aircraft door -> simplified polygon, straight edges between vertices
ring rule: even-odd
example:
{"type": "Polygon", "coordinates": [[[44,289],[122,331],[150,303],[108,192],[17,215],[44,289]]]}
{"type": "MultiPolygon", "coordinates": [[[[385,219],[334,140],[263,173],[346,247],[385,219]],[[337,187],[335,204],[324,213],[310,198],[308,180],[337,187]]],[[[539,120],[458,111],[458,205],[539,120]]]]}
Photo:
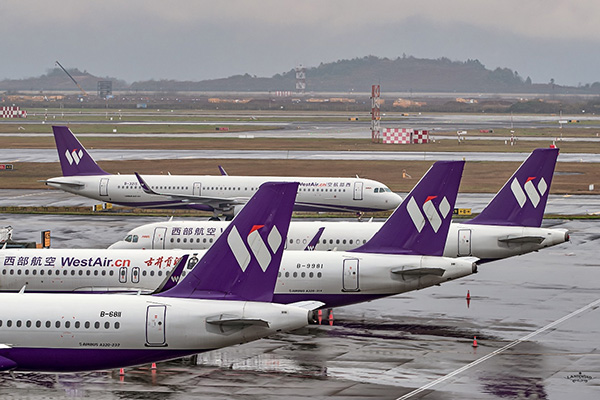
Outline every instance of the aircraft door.
{"type": "Polygon", "coordinates": [[[167,229],[166,227],[158,227],[156,228],[155,228],[152,245],[152,249],[164,249],[165,247],[165,240],[167,229]]]}
{"type": "Polygon", "coordinates": [[[471,256],[471,229],[459,229],[458,232],[458,256],[471,256]]]}
{"type": "Polygon", "coordinates": [[[138,267],[133,267],[132,270],[131,279],[132,283],[139,283],[140,277],[140,268],[138,267]]]}
{"type": "Polygon", "coordinates": [[[108,196],[108,188],[109,178],[101,178],[99,185],[99,195],[102,196],[108,196]]]}
{"type": "Polygon", "coordinates": [[[127,267],[120,267],[119,272],[119,282],[122,283],[126,283],[127,281],[127,267]]]}
{"type": "Polygon", "coordinates": [[[345,259],[343,263],[343,267],[342,288],[343,291],[359,291],[359,259],[345,259]]]}
{"type": "Polygon", "coordinates": [[[195,196],[201,196],[201,190],[202,186],[201,182],[194,182],[193,185],[193,193],[191,193],[195,196]]]}
{"type": "Polygon", "coordinates": [[[363,182],[355,182],[354,185],[353,199],[356,200],[363,200],[363,182]]]}
{"type": "Polygon", "coordinates": [[[165,330],[166,310],[166,305],[151,305],[147,307],[146,326],[146,346],[166,346],[166,334],[165,330]]]}

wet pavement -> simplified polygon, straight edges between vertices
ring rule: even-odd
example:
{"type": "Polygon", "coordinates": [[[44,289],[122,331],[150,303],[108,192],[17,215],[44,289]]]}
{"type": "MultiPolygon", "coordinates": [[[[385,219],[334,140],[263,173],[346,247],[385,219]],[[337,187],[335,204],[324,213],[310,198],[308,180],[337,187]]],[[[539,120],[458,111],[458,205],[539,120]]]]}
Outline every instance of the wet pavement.
{"type": "MultiPolygon", "coordinates": [[[[289,150],[160,150],[102,149],[93,149],[88,152],[95,161],[147,160],[184,159],[233,159],[286,160],[358,160],[381,161],[441,161],[464,160],[473,162],[480,161],[522,162],[529,156],[529,152],[517,153],[493,152],[444,152],[422,151],[311,151],[289,150]]],[[[55,149],[0,149],[0,163],[36,162],[58,163],[58,157],[55,149]]],[[[600,163],[600,154],[586,153],[561,153],[558,158],[558,162],[575,162],[600,163]]],[[[546,147],[551,144],[551,140],[546,139],[546,143],[539,147],[546,147]]]]}
{"type": "MultiPolygon", "coordinates": [[[[52,206],[63,207],[92,207],[101,202],[54,189],[27,190],[19,189],[0,189],[0,206],[43,207],[48,207],[52,206]]],[[[546,214],[559,215],[577,215],[600,214],[600,196],[594,195],[550,195],[546,209],[546,214]]],[[[475,194],[471,193],[459,193],[456,203],[456,208],[471,208],[473,213],[480,213],[493,197],[492,193],[475,194]]],[[[407,193],[397,193],[404,198],[407,193]]],[[[100,213],[97,217],[104,218],[100,213]]]]}
{"type": "MultiPolygon", "coordinates": [[[[311,326],[299,331],[199,355],[196,365],[189,360],[160,363],[155,371],[148,366],[126,369],[123,377],[116,371],[75,374],[0,374],[0,399],[48,399],[71,398],[118,399],[278,399],[282,398],[439,399],[597,399],[600,392],[600,327],[599,302],[600,262],[597,257],[600,239],[600,221],[545,220],[543,225],[570,229],[572,241],[543,251],[483,265],[477,274],[433,288],[337,309],[333,326],[311,326]],[[468,305],[465,297],[468,290],[472,298],[468,305]],[[479,347],[471,347],[476,335],[479,347]]],[[[32,235],[42,226],[53,230],[53,247],[98,247],[121,238],[116,228],[125,230],[157,218],[124,218],[109,216],[23,216],[1,215],[2,220],[14,225],[16,238],[32,235]]]]}

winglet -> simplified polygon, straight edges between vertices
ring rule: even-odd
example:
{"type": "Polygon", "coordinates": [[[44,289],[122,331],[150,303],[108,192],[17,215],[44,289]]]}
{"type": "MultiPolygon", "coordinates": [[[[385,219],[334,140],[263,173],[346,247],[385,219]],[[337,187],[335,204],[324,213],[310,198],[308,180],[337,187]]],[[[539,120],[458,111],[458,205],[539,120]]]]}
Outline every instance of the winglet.
{"type": "Polygon", "coordinates": [[[178,285],[156,296],[169,297],[215,299],[232,299],[271,302],[288,231],[295,199],[297,193],[298,183],[264,183],[228,226],[204,255],[195,268],[190,271],[178,285]],[[253,230],[257,225],[262,227],[253,230]]]}
{"type": "MultiPolygon", "coordinates": [[[[181,279],[185,266],[187,265],[189,256],[187,255],[182,256],[174,268],[167,275],[161,284],[152,294],[157,294],[168,290],[176,286],[181,279]]],[[[192,268],[196,265],[198,260],[196,258],[193,265],[191,266],[192,268]]]]}
{"type": "Polygon", "coordinates": [[[351,251],[356,252],[442,256],[444,249],[460,182],[464,166],[464,161],[437,161],[426,173],[375,235],[365,244],[351,251]]]}
{"type": "Polygon", "coordinates": [[[320,239],[325,228],[326,227],[320,227],[318,231],[305,248],[304,251],[314,251],[320,239]]]}
{"type": "Polygon", "coordinates": [[[155,192],[140,175],[139,173],[135,172],[134,173],[143,191],[147,194],[157,195],[159,194],[155,192]]]}
{"type": "Polygon", "coordinates": [[[557,148],[542,148],[534,150],[509,179],[482,212],[476,217],[465,223],[484,225],[503,225],[537,227],[541,226],[544,213],[559,151],[557,148]]]}
{"type": "Polygon", "coordinates": [[[63,176],[94,175],[110,175],[100,168],[87,151],[67,126],[52,126],[57,150],[62,170],[63,176]]]}

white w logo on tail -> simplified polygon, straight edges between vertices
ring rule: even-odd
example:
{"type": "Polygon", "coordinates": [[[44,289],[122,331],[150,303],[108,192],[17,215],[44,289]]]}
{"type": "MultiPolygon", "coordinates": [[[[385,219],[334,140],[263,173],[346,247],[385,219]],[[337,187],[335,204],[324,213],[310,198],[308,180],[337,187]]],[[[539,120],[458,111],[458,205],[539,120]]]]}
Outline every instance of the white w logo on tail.
{"type": "Polygon", "coordinates": [[[259,225],[253,228],[247,238],[247,247],[235,226],[234,226],[228,236],[227,241],[242,271],[245,271],[251,260],[251,256],[248,247],[252,251],[262,270],[266,271],[272,259],[272,255],[278,250],[282,243],[282,237],[276,226],[273,226],[267,238],[267,245],[263,240],[258,231],[263,226],[259,225]]]}
{"type": "Polygon", "coordinates": [[[429,221],[435,233],[437,233],[442,224],[443,220],[450,214],[450,205],[446,197],[443,198],[439,206],[439,214],[435,206],[431,200],[438,196],[429,196],[425,202],[422,209],[422,211],[413,197],[411,197],[407,205],[407,211],[419,233],[421,232],[425,225],[426,221],[429,221]]]}
{"type": "Polygon", "coordinates": [[[74,162],[77,166],[78,165],[83,155],[83,152],[80,148],[78,151],[74,150],[71,152],[68,150],[65,151],[65,156],[71,166],[74,162]]]}
{"type": "Polygon", "coordinates": [[[518,181],[516,177],[511,184],[511,189],[521,209],[525,204],[528,197],[535,209],[546,192],[548,187],[543,177],[540,180],[536,188],[533,181],[536,177],[529,177],[522,188],[518,181]]]}

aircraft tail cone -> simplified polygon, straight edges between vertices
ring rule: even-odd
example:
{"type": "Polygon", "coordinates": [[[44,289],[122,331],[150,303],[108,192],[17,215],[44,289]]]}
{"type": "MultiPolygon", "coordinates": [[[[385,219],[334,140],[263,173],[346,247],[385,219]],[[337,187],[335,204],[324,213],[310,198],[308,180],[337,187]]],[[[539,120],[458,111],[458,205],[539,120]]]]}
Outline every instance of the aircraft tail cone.
{"type": "Polygon", "coordinates": [[[478,342],[477,344],[476,336],[474,336],[474,341],[473,339],[472,347],[474,348],[478,347],[478,342]]]}

